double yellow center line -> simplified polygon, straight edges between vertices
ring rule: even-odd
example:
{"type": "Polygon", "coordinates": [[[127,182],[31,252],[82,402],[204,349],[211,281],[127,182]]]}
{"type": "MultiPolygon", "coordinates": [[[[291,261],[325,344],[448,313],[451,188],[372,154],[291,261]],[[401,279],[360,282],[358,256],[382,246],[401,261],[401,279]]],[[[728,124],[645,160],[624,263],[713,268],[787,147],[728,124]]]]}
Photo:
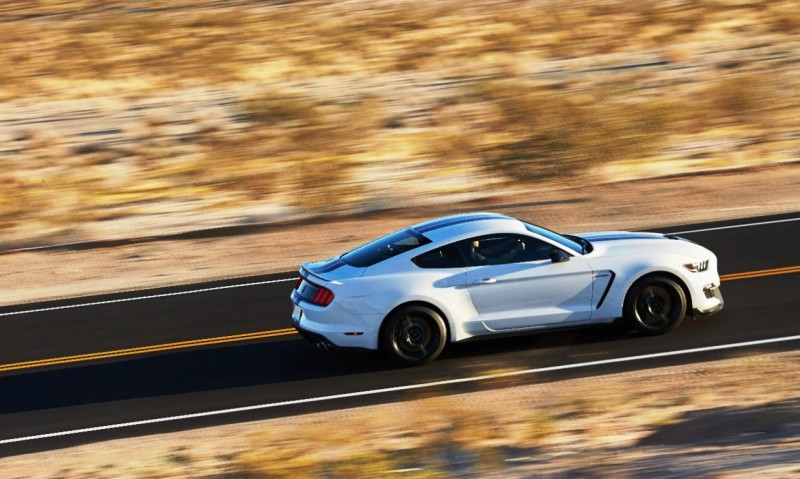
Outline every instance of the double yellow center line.
{"type": "Polygon", "coordinates": [[[760,270],[747,272],[729,274],[727,275],[721,275],[720,279],[723,281],[732,281],[736,280],[747,279],[770,276],[783,275],[787,274],[800,273],[800,265],[793,266],[760,270]]]}
{"type": "Polygon", "coordinates": [[[281,329],[217,337],[183,341],[159,344],[155,345],[113,350],[101,352],[76,355],[6,364],[0,365],[0,372],[5,372],[30,368],[49,366],[104,359],[159,352],[230,343],[248,341],[295,334],[296,330],[292,328],[281,329]]]}
{"type": "MultiPolygon", "coordinates": [[[[5,364],[0,364],[0,373],[32,368],[51,366],[136,355],[185,349],[229,343],[250,341],[276,337],[297,335],[295,328],[284,328],[280,329],[199,339],[165,343],[154,345],[67,356],[5,364]]],[[[731,281],[781,275],[800,273],[800,265],[760,270],[724,275],[720,277],[721,281],[731,281]]]]}

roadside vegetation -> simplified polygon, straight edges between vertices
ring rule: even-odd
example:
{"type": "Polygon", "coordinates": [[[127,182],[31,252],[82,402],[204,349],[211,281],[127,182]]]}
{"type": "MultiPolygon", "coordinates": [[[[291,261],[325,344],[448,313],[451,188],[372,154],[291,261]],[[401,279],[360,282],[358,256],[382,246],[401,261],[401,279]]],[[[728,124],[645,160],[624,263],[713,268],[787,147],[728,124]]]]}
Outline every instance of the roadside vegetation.
{"type": "Polygon", "coordinates": [[[489,189],[584,183],[712,168],[797,160],[800,143],[794,120],[800,116],[800,12],[793,1],[740,0],[571,2],[558,0],[473,2],[376,1],[372,2],[142,1],[42,1],[5,3],[0,8],[1,63],[12,66],[0,72],[0,159],[4,166],[0,179],[0,228],[10,240],[47,241],[55,237],[89,235],[86,225],[131,219],[216,214],[244,207],[261,208],[241,221],[267,221],[293,215],[354,212],[443,200],[449,194],[484,194],[489,189]]]}

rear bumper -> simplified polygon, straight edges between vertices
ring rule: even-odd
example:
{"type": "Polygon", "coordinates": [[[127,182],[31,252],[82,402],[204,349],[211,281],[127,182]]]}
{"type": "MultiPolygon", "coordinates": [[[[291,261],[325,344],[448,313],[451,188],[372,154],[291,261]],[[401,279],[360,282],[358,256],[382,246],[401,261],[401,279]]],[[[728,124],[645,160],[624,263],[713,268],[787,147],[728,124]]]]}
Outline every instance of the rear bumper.
{"type": "Polygon", "coordinates": [[[369,348],[357,346],[345,346],[337,345],[321,334],[310,331],[296,325],[294,326],[298,333],[318,349],[322,351],[337,351],[358,352],[371,351],[369,348]]]}
{"type": "Polygon", "coordinates": [[[324,308],[317,307],[300,302],[295,305],[292,315],[292,323],[298,333],[321,350],[376,350],[372,345],[377,343],[375,337],[377,332],[353,320],[354,316],[345,314],[334,305],[324,308]]]}
{"type": "Polygon", "coordinates": [[[333,350],[337,348],[337,346],[325,337],[322,335],[305,329],[295,324],[294,326],[300,335],[316,347],[317,349],[325,351],[329,351],[333,350]]]}

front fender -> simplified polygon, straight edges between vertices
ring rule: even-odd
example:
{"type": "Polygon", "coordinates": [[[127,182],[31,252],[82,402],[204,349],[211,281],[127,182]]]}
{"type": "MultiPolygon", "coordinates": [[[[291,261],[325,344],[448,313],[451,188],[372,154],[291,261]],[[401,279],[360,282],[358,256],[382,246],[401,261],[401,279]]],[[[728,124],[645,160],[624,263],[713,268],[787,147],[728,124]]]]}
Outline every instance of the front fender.
{"type": "Polygon", "coordinates": [[[693,274],[679,266],[691,260],[687,258],[673,257],[665,264],[640,263],[624,265],[616,270],[612,267],[608,268],[616,273],[615,280],[602,306],[592,315],[599,320],[611,320],[622,317],[624,303],[627,293],[636,282],[647,276],[655,274],[662,274],[676,278],[685,287],[689,301],[695,303],[697,293],[702,295],[702,286],[698,287],[697,283],[698,277],[692,277],[693,274]]]}

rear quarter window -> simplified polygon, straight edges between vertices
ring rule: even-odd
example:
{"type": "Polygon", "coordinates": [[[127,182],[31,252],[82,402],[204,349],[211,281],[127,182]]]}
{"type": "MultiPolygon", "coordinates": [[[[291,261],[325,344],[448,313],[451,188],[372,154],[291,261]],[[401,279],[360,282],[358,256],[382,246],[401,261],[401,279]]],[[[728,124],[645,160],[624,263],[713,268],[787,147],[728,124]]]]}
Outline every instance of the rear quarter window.
{"type": "Polygon", "coordinates": [[[340,259],[346,264],[356,267],[368,267],[390,258],[414,249],[430,242],[428,238],[410,229],[406,229],[390,234],[358,247],[343,255],[340,259]]]}

